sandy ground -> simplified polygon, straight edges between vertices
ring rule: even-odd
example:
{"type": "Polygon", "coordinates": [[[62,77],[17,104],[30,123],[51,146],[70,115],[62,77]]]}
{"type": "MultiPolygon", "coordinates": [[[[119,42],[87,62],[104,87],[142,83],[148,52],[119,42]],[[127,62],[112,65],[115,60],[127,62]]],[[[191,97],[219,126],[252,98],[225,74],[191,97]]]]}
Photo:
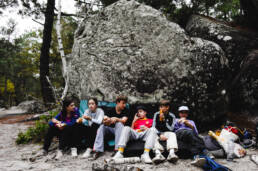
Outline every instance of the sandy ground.
{"type": "MultiPolygon", "coordinates": [[[[62,171],[69,170],[92,170],[92,164],[96,163],[103,167],[104,163],[104,159],[110,158],[111,152],[106,152],[104,156],[95,161],[89,161],[88,159],[74,158],[71,157],[70,154],[65,154],[63,158],[57,161],[53,159],[55,155],[55,150],[51,151],[49,155],[45,156],[36,156],[37,152],[41,149],[41,145],[33,144],[25,145],[21,145],[17,146],[15,143],[15,140],[19,131],[24,131],[29,125],[22,123],[13,123],[11,124],[5,121],[6,124],[0,123],[0,170],[6,171],[7,170],[58,170],[62,171]]],[[[191,160],[184,160],[180,159],[176,165],[166,162],[159,165],[148,165],[139,163],[137,164],[128,164],[130,165],[122,164],[115,166],[121,168],[128,166],[134,166],[144,170],[153,170],[165,171],[169,170],[182,171],[198,171],[203,169],[198,168],[189,164],[191,160]]],[[[249,149],[246,157],[240,159],[236,159],[235,162],[228,162],[224,159],[216,159],[216,161],[230,168],[235,171],[258,171],[258,165],[254,164],[249,158],[251,154],[258,154],[258,150],[253,150],[249,149]]]]}

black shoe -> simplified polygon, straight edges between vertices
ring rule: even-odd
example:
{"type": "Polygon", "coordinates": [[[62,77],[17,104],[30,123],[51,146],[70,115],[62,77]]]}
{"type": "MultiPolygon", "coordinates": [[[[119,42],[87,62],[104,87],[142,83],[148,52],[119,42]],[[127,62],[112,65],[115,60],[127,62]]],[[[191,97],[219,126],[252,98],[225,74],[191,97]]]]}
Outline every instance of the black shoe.
{"type": "Polygon", "coordinates": [[[101,152],[94,152],[92,159],[92,160],[96,160],[97,159],[102,155],[104,154],[101,152]]]}

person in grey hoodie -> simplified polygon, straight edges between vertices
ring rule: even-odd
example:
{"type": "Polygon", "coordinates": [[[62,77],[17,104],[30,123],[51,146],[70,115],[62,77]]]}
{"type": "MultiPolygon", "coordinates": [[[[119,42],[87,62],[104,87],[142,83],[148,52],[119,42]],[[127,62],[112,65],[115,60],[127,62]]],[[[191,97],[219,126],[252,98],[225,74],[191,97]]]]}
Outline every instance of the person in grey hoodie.
{"type": "Polygon", "coordinates": [[[102,123],[104,116],[104,111],[100,108],[98,108],[98,102],[96,98],[89,98],[88,103],[88,107],[89,107],[79,119],[77,119],[74,131],[75,140],[74,143],[74,148],[71,149],[72,153],[72,156],[75,157],[77,156],[77,148],[79,148],[83,139],[84,139],[85,137],[87,150],[85,152],[82,157],[85,158],[90,158],[97,132],[97,131],[99,127],[102,123]]]}

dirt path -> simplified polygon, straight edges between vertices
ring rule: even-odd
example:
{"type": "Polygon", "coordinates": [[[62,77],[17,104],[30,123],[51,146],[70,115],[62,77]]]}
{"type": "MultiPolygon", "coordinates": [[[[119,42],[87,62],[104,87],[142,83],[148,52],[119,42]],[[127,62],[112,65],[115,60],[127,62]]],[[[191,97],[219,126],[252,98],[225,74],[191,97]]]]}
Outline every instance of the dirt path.
{"type": "Polygon", "coordinates": [[[24,124],[29,125],[33,125],[35,122],[36,121],[32,121],[24,122],[26,119],[30,119],[33,115],[34,114],[25,114],[21,115],[9,115],[4,117],[0,117],[0,123],[5,124],[9,124],[20,123],[22,122],[24,124]]]}
{"type": "MultiPolygon", "coordinates": [[[[95,163],[102,165],[105,158],[110,158],[111,153],[109,152],[105,153],[105,155],[101,157],[96,161],[90,161],[86,159],[77,158],[73,158],[68,154],[64,155],[62,159],[57,161],[52,159],[55,154],[55,150],[51,152],[48,156],[41,157],[35,157],[41,146],[36,144],[22,145],[18,146],[15,144],[15,140],[19,131],[23,131],[29,126],[23,123],[18,123],[6,124],[0,123],[0,170],[51,170],[61,171],[70,170],[92,170],[92,164],[95,163]]],[[[190,160],[182,160],[180,159],[176,165],[166,162],[161,164],[157,166],[153,165],[140,164],[128,165],[138,167],[144,170],[153,170],[165,171],[169,170],[182,171],[197,171],[202,169],[200,169],[190,165],[190,160]]],[[[248,150],[248,155],[241,159],[237,159],[236,162],[228,162],[224,159],[216,159],[216,161],[230,168],[235,171],[254,171],[258,170],[258,166],[249,160],[249,155],[253,154],[258,154],[258,150],[248,150]]],[[[123,168],[127,164],[123,164],[118,166],[123,168]]],[[[5,122],[9,121],[7,119],[5,122]]]]}

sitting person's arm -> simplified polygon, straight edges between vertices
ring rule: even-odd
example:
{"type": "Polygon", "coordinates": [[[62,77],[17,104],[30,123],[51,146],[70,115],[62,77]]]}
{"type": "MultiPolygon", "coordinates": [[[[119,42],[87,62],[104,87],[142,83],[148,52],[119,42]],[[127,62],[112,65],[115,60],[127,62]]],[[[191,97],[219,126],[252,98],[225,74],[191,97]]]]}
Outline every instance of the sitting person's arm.
{"type": "MultiPolygon", "coordinates": [[[[103,122],[104,124],[103,120],[104,122],[103,118],[104,120],[104,111],[103,110],[98,108],[97,111],[97,117],[96,118],[92,118],[91,115],[90,117],[88,113],[85,113],[83,116],[83,118],[89,121],[91,121],[91,122],[96,124],[99,125],[103,122]]],[[[105,119],[106,117],[105,122],[107,122],[107,116],[106,115],[105,119]]]]}
{"type": "Polygon", "coordinates": [[[198,134],[197,128],[196,127],[194,121],[188,120],[186,118],[182,118],[178,120],[179,123],[183,123],[184,124],[188,127],[190,128],[198,134]]]}
{"type": "Polygon", "coordinates": [[[57,115],[53,118],[52,117],[52,122],[55,124],[61,124],[60,117],[61,117],[61,113],[60,113],[57,115]]]}
{"type": "Polygon", "coordinates": [[[111,125],[111,118],[109,118],[109,117],[105,115],[103,119],[102,123],[107,126],[111,125]]]}
{"type": "Polygon", "coordinates": [[[113,117],[111,119],[111,123],[122,122],[120,123],[125,124],[128,119],[128,117],[125,117],[125,116],[121,118],[113,117]]]}
{"type": "Polygon", "coordinates": [[[61,114],[58,114],[56,117],[52,118],[52,121],[55,126],[59,129],[62,130],[66,125],[66,123],[62,123],[62,121],[60,121],[60,118],[61,114]]]}
{"type": "Polygon", "coordinates": [[[52,118],[52,122],[55,124],[58,124],[62,122],[56,119],[57,118],[52,118]]]}
{"type": "Polygon", "coordinates": [[[187,120],[186,119],[183,123],[190,128],[194,130],[194,126],[187,120]]]}
{"type": "Polygon", "coordinates": [[[98,110],[97,117],[98,118],[89,118],[93,121],[92,122],[98,125],[100,125],[102,123],[104,116],[104,111],[101,109],[96,109],[98,110]]]}
{"type": "Polygon", "coordinates": [[[135,126],[135,122],[139,119],[137,115],[137,113],[136,113],[131,125],[131,128],[133,128],[133,130],[135,126]]]}

